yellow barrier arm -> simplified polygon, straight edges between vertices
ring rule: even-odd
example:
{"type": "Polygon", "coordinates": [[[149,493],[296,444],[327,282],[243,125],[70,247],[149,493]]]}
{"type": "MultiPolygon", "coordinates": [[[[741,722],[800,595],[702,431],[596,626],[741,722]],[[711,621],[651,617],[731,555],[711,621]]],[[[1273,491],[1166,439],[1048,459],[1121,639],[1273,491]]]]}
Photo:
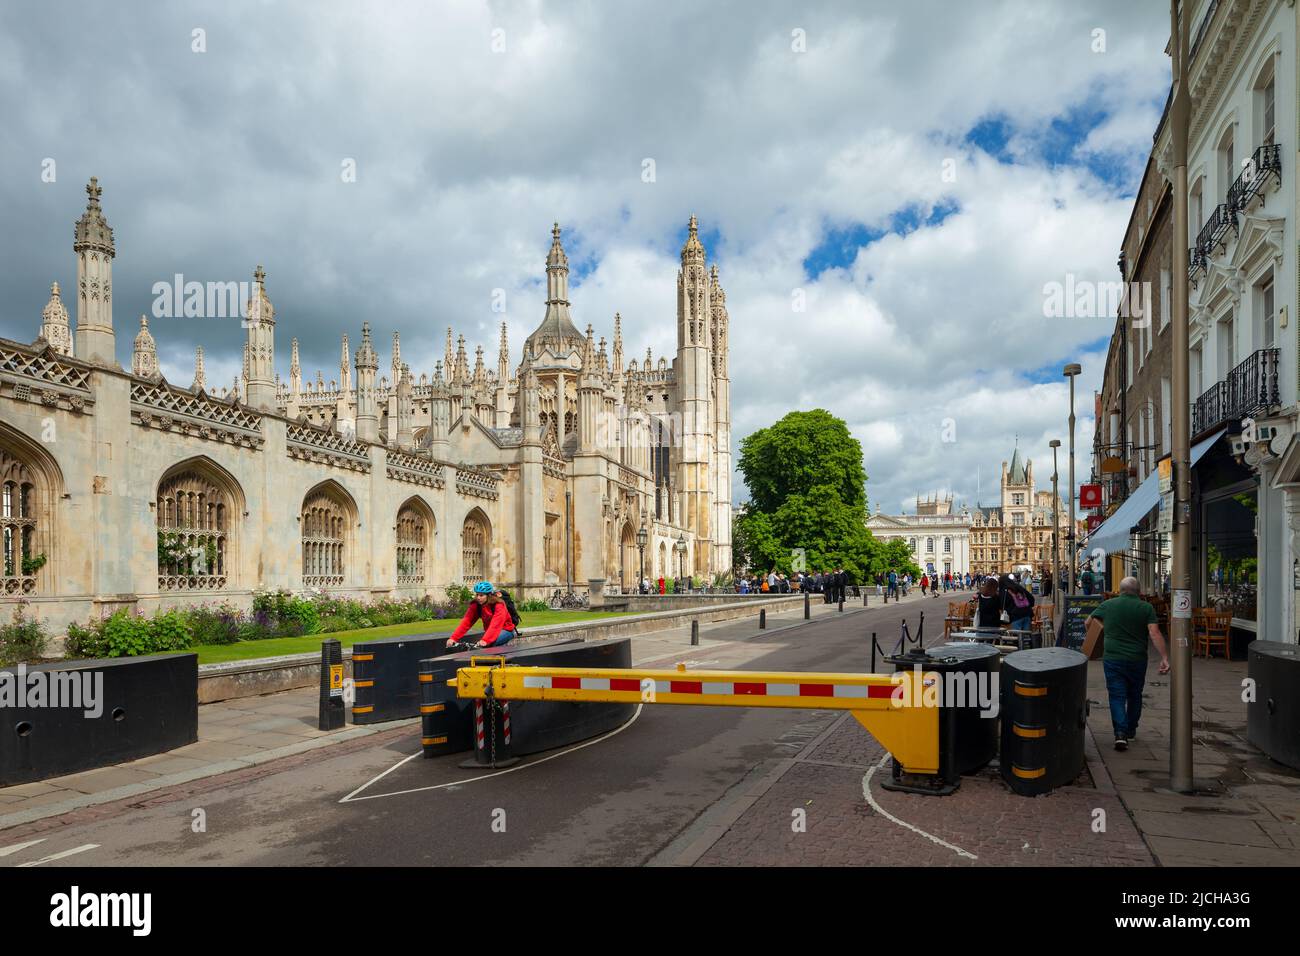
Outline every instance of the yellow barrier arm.
{"type": "Polygon", "coordinates": [[[461,699],[495,698],[512,701],[550,701],[764,707],[847,711],[897,759],[906,773],[935,774],[939,772],[939,711],[933,691],[935,675],[906,671],[886,675],[874,674],[686,670],[682,664],[675,670],[534,667],[510,665],[484,666],[474,660],[450,682],[461,699]]]}

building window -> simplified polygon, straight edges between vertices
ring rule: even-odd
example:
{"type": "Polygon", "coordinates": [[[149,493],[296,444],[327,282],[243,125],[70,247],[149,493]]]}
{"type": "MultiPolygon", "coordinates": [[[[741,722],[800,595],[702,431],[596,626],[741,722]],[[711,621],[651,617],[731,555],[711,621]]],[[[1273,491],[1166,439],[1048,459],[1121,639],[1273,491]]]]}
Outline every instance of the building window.
{"type": "Polygon", "coordinates": [[[222,589],[227,586],[232,505],[228,494],[199,470],[187,468],[162,480],[156,499],[156,510],[158,587],[162,591],[222,589]]]}
{"type": "Polygon", "coordinates": [[[1013,514],[1013,524],[1021,527],[1025,523],[1024,519],[1025,517],[1023,513],[1017,512],[1013,514]]]}
{"type": "Polygon", "coordinates": [[[559,575],[561,566],[561,546],[560,515],[547,514],[543,542],[544,548],[545,572],[559,575]]]}
{"type": "Polygon", "coordinates": [[[934,553],[934,538],[929,536],[926,540],[926,554],[929,555],[934,553]]]}
{"type": "Polygon", "coordinates": [[[951,544],[952,540],[951,537],[943,537],[943,553],[950,554],[952,550],[951,544]]]}
{"type": "Polygon", "coordinates": [[[1016,493],[1012,495],[1013,499],[1013,505],[1018,506],[1024,506],[1024,493],[1016,493]]]}
{"type": "Polygon", "coordinates": [[[465,520],[462,533],[462,567],[463,581],[468,584],[488,578],[488,570],[487,561],[490,543],[490,533],[486,519],[479,510],[475,510],[465,520]]]}
{"type": "Polygon", "coordinates": [[[396,535],[396,565],[398,585],[418,585],[426,582],[426,555],[430,522],[422,510],[408,504],[398,513],[396,535]]]}
{"type": "Polygon", "coordinates": [[[322,489],[309,495],[305,501],[301,512],[302,568],[304,586],[317,588],[342,586],[345,579],[345,562],[349,515],[343,503],[327,490],[322,489]]]}
{"type": "Polygon", "coordinates": [[[32,566],[44,556],[37,550],[36,541],[38,532],[35,477],[23,462],[0,449],[0,546],[2,550],[3,591],[5,595],[30,594],[36,592],[38,569],[32,566]]]}
{"type": "Polygon", "coordinates": [[[1276,327],[1274,285],[1271,277],[1262,285],[1259,292],[1260,312],[1259,335],[1257,336],[1258,348],[1273,348],[1276,344],[1276,327]]]}
{"type": "Polygon", "coordinates": [[[1275,78],[1270,75],[1266,83],[1260,91],[1263,136],[1261,145],[1271,145],[1275,143],[1276,132],[1275,117],[1275,78]]]}

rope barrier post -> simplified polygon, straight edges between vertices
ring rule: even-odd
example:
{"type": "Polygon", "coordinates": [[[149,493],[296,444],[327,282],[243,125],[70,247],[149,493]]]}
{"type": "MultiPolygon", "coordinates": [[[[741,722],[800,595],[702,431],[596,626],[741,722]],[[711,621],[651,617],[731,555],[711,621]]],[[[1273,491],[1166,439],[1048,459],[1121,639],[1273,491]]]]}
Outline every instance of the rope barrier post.
{"type": "Polygon", "coordinates": [[[345,726],[346,717],[343,687],[344,680],[341,642],[337,639],[327,639],[322,642],[321,653],[319,712],[318,729],[324,731],[340,729],[345,726]]]}

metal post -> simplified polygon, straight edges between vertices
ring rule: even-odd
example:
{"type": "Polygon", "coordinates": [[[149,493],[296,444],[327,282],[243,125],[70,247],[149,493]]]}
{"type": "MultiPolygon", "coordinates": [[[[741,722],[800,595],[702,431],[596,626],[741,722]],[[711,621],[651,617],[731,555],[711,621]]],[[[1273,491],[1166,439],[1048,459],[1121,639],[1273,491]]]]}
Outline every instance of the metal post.
{"type": "Polygon", "coordinates": [[[766,608],[760,609],[759,628],[762,629],[766,629],[766,608]]]}
{"type": "Polygon", "coordinates": [[[1059,471],[1057,461],[1057,451],[1061,444],[1059,439],[1052,439],[1049,444],[1053,451],[1053,473],[1052,477],[1053,501],[1052,562],[1054,623],[1061,619],[1061,613],[1059,609],[1059,597],[1062,585],[1059,546],[1059,491],[1058,487],[1059,471]]]}
{"type": "Polygon", "coordinates": [[[810,619],[810,600],[809,593],[805,591],[803,596],[804,598],[804,619],[806,620],[810,619]]]}
{"type": "Polygon", "coordinates": [[[1067,558],[1069,575],[1069,595],[1076,592],[1076,567],[1077,561],[1076,530],[1075,439],[1076,418],[1075,413],[1075,378],[1081,371],[1081,365],[1072,363],[1065,366],[1063,374],[1070,380],[1069,451],[1069,483],[1067,491],[1070,497],[1069,522],[1067,537],[1067,558]]]}
{"type": "Polygon", "coordinates": [[[1188,218],[1187,173],[1190,106],[1187,59],[1190,11],[1180,24],[1178,0],[1171,0],[1171,43],[1174,89],[1170,113],[1173,154],[1173,283],[1172,456],[1174,500],[1171,552],[1170,658],[1172,671],[1170,689],[1170,789],[1185,793],[1193,791],[1191,650],[1189,636],[1191,619],[1189,355],[1188,310],[1188,218]]]}
{"type": "Polygon", "coordinates": [[[698,619],[693,619],[691,625],[691,637],[690,642],[691,646],[699,646],[699,623],[698,619]]]}
{"type": "Polygon", "coordinates": [[[345,724],[346,717],[343,690],[343,670],[341,642],[337,639],[327,639],[321,643],[320,689],[318,729],[323,731],[341,729],[345,724]]]}
{"type": "Polygon", "coordinates": [[[838,601],[838,612],[842,613],[844,609],[844,599],[841,597],[838,601]]]}

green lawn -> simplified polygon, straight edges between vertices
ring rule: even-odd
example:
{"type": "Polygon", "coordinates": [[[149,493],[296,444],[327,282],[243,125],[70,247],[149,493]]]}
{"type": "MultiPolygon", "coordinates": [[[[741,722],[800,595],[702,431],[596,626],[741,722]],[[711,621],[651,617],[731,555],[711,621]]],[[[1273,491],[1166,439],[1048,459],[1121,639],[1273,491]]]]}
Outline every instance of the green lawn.
{"type": "MultiPolygon", "coordinates": [[[[345,648],[355,643],[394,636],[451,633],[459,622],[459,618],[442,619],[306,636],[242,642],[228,645],[203,645],[189,648],[198,653],[199,664],[216,663],[318,651],[323,639],[338,639],[345,648]]],[[[589,621],[619,616],[626,616],[627,612],[549,611],[532,611],[521,614],[521,629],[526,637],[532,629],[558,624],[589,621]]],[[[472,633],[482,634],[482,626],[476,624],[472,633]]]]}

